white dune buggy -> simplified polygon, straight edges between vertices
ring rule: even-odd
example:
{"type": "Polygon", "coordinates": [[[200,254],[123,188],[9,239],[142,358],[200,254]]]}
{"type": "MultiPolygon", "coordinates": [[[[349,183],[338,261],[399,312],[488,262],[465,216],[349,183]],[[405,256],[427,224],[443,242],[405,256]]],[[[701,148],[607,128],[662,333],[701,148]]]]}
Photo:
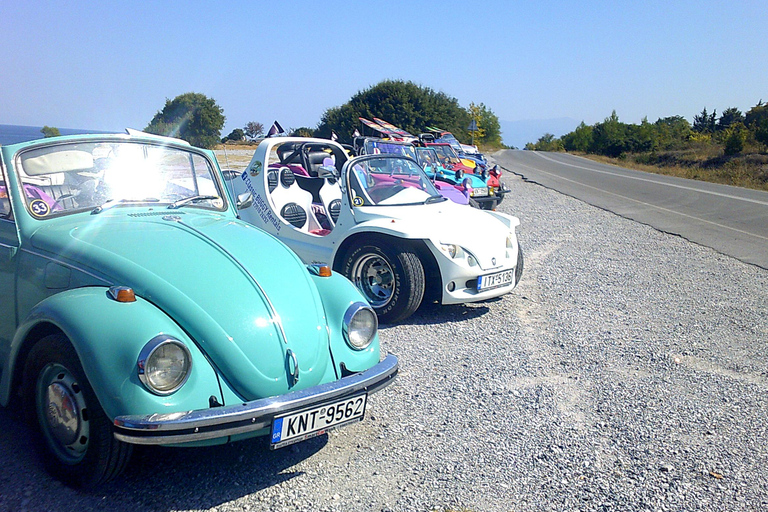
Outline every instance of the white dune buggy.
{"type": "Polygon", "coordinates": [[[238,199],[241,218],[276,236],[294,250],[305,263],[326,263],[355,283],[374,308],[382,323],[393,323],[410,316],[424,301],[453,304],[481,301],[506,294],[514,288],[522,276],[523,256],[514,230],[519,224],[518,218],[496,212],[482,211],[457,204],[442,197],[416,162],[408,157],[382,154],[349,158],[343,147],[331,140],[275,137],[262,141],[247,168],[240,176],[231,176],[238,199]]]}

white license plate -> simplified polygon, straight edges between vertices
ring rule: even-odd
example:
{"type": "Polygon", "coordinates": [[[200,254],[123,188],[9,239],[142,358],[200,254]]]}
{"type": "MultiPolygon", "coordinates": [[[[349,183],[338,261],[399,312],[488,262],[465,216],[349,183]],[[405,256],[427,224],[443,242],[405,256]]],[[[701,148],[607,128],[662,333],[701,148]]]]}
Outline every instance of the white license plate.
{"type": "Polygon", "coordinates": [[[343,425],[359,421],[363,419],[367,398],[366,393],[340,401],[326,404],[274,419],[272,424],[270,448],[275,449],[311,438],[343,425]]]}
{"type": "Polygon", "coordinates": [[[510,284],[513,280],[514,274],[514,270],[508,270],[496,273],[478,277],[478,291],[483,291],[504,286],[510,284]]]}
{"type": "Polygon", "coordinates": [[[472,191],[471,196],[474,197],[484,197],[489,195],[487,186],[482,188],[474,188],[472,191]]]}

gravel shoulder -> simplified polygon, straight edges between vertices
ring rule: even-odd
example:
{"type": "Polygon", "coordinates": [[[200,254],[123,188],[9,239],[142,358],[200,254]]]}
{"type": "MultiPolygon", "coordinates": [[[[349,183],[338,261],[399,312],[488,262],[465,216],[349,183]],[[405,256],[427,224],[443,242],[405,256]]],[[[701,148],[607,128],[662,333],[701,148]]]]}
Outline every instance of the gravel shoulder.
{"type": "Polygon", "coordinates": [[[526,257],[524,278],[513,293],[489,303],[423,309],[402,325],[381,327],[383,349],[399,355],[401,372],[395,384],[371,398],[365,421],[298,445],[271,453],[259,439],[208,449],[143,449],[138,452],[123,479],[93,494],[76,493],[49,478],[38,463],[18,412],[0,409],[0,510],[76,510],[149,511],[206,510],[408,511],[419,510],[756,510],[768,508],[768,272],[522,180],[506,171],[503,180],[512,190],[498,210],[520,217],[519,235],[526,257]]]}

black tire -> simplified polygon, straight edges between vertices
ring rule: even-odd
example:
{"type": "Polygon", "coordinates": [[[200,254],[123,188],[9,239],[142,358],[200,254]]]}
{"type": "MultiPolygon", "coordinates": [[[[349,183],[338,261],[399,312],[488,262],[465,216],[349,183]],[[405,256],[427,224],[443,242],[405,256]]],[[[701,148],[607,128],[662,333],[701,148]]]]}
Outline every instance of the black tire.
{"type": "Polygon", "coordinates": [[[481,203],[480,204],[480,208],[484,210],[493,210],[496,206],[496,202],[495,200],[493,201],[485,201],[481,203]]]}
{"type": "Polygon", "coordinates": [[[517,261],[515,269],[515,273],[514,277],[515,281],[515,287],[521,279],[523,273],[524,265],[524,259],[522,247],[518,241],[518,252],[517,261]]]}
{"type": "Polygon", "coordinates": [[[22,393],[25,417],[36,433],[38,447],[48,471],[56,477],[71,486],[86,489],[96,487],[118,476],[125,468],[130,458],[133,446],[114,439],[111,422],[105,414],[86,378],[79,360],[72,346],[63,334],[52,334],[38,341],[31,350],[24,366],[22,393]]]}
{"type": "Polygon", "coordinates": [[[376,312],[381,323],[395,323],[412,315],[422,302],[425,289],[425,273],[421,262],[416,253],[409,248],[394,246],[381,238],[371,238],[349,251],[342,264],[342,273],[357,286],[376,312]]]}

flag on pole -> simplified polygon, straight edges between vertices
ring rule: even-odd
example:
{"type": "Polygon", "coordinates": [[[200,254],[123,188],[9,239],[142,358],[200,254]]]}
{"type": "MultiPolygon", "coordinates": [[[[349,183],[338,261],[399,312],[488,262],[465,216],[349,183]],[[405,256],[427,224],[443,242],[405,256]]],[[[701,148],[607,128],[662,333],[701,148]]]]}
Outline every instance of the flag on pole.
{"type": "Polygon", "coordinates": [[[332,129],[331,140],[333,141],[337,141],[338,139],[338,137],[336,133],[332,129]]]}
{"type": "Polygon", "coordinates": [[[361,136],[359,131],[356,128],[353,134],[353,137],[359,137],[361,136]]]}
{"type": "Polygon", "coordinates": [[[285,133],[285,132],[278,122],[279,121],[274,121],[274,122],[267,134],[267,137],[270,137],[275,136],[279,134],[285,133]]]}

